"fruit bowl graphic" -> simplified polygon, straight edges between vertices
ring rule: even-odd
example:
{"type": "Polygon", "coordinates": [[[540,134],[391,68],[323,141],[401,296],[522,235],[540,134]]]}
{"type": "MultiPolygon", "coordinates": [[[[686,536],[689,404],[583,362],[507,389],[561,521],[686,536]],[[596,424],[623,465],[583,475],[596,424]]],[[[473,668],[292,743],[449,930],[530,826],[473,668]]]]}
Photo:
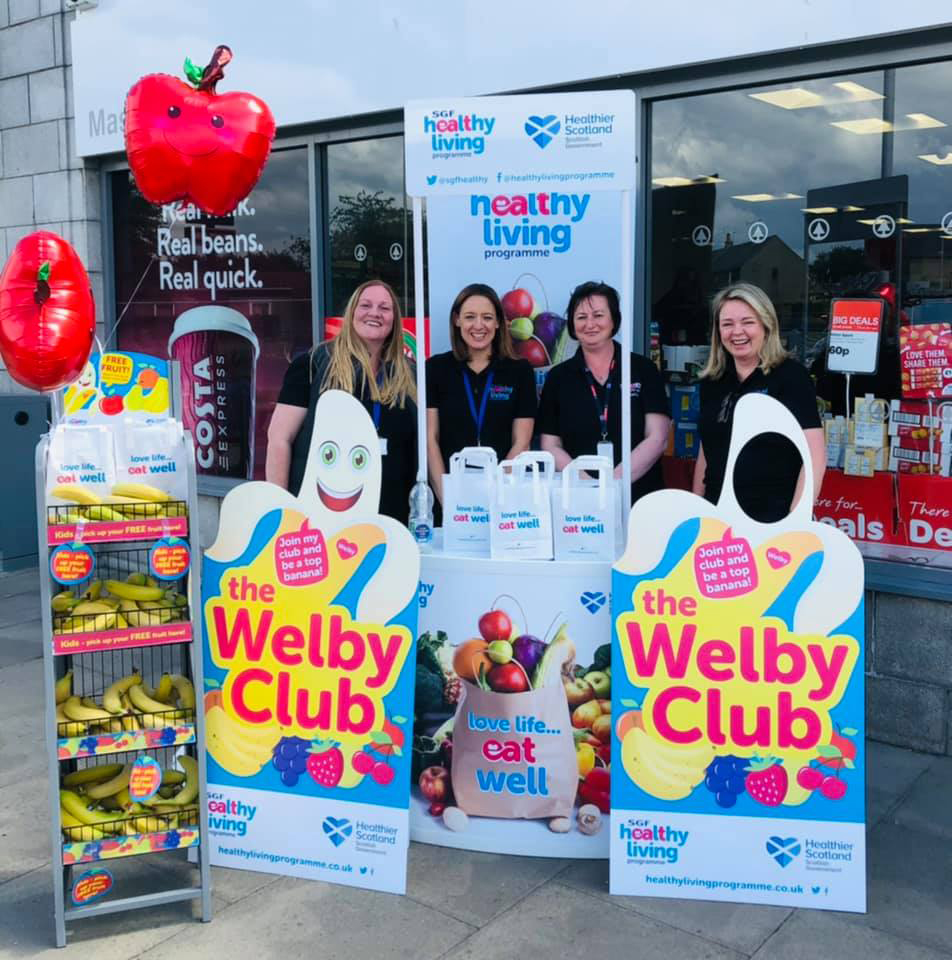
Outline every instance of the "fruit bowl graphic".
{"type": "Polygon", "coordinates": [[[503,310],[510,329],[516,356],[528,360],[533,367],[548,367],[565,359],[568,336],[566,319],[550,309],[546,290],[541,280],[533,273],[522,273],[515,280],[512,287],[502,298],[503,310]],[[535,297],[523,286],[519,286],[527,279],[531,279],[538,288],[539,297],[535,297]],[[544,305],[544,309],[540,309],[540,302],[544,305]]]}

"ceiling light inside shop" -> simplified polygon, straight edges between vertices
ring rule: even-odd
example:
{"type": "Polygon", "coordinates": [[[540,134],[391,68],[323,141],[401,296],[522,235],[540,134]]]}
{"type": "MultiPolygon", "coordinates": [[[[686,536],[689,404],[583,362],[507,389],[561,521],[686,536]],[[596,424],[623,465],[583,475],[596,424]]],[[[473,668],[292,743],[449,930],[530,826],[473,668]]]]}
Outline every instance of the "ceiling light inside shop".
{"type": "Polygon", "coordinates": [[[726,180],[715,176],[704,176],[693,178],[674,176],[653,178],[652,184],[656,186],[669,187],[678,187],[702,184],[722,183],[726,180]]]}
{"type": "Polygon", "coordinates": [[[861,212],[864,208],[852,205],[848,205],[841,208],[833,206],[825,206],[809,208],[801,208],[802,212],[819,215],[822,214],[833,214],[841,212],[861,212]]]}
{"type": "MultiPolygon", "coordinates": [[[[876,223],[879,218],[872,218],[868,219],[857,219],[857,223],[871,226],[876,223]]],[[[896,217],[898,218],[894,218],[896,224],[908,224],[916,222],[906,218],[896,217]]]]}
{"type": "Polygon", "coordinates": [[[905,233],[914,234],[925,233],[937,231],[941,229],[940,227],[915,227],[913,228],[904,228],[903,232],[905,233]]]}
{"type": "Polygon", "coordinates": [[[778,200],[803,199],[802,195],[798,195],[790,193],[779,194],[761,193],[756,194],[742,195],[734,195],[732,199],[750,202],[764,202],[778,200]]]}
{"type": "Polygon", "coordinates": [[[804,88],[797,87],[761,93],[749,94],[750,97],[783,109],[790,110],[819,107],[826,105],[865,102],[885,99],[883,94],[851,81],[843,81],[831,84],[838,92],[828,95],[822,95],[804,88]]]}
{"type": "Polygon", "coordinates": [[[942,165],[948,165],[952,164],[952,151],[942,156],[935,154],[918,155],[918,158],[928,163],[941,166],[942,165]]]}
{"type": "Polygon", "coordinates": [[[893,123],[879,118],[865,118],[853,120],[831,122],[831,125],[857,135],[865,135],[938,128],[947,126],[943,122],[926,114],[918,113],[906,114],[906,119],[912,122],[897,122],[893,123]]]}

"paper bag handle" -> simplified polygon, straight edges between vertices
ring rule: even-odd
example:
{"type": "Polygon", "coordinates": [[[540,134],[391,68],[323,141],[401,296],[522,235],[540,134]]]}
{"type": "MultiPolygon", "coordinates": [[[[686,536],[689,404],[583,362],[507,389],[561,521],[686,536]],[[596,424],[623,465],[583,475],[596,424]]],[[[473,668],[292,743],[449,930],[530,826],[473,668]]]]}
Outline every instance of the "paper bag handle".
{"type": "Polygon", "coordinates": [[[553,455],[545,451],[535,451],[529,450],[518,454],[514,460],[514,471],[518,469],[521,474],[530,469],[536,474],[549,478],[553,477],[555,472],[555,463],[553,455]]]}
{"type": "Polygon", "coordinates": [[[478,470],[489,470],[497,466],[497,457],[494,449],[490,447],[466,447],[450,456],[449,473],[461,472],[467,468],[474,468],[478,470]]]}
{"type": "Polygon", "coordinates": [[[585,455],[573,459],[562,472],[562,495],[563,503],[567,503],[570,495],[569,490],[573,480],[577,483],[582,471],[596,473],[599,493],[599,503],[601,507],[605,506],[609,482],[612,478],[613,467],[608,458],[594,455],[585,455]]]}
{"type": "Polygon", "coordinates": [[[747,394],[735,405],[729,451],[721,493],[718,503],[718,510],[730,515],[748,516],[737,500],[733,485],[734,469],[740,452],[749,441],[764,433],[777,433],[786,437],[794,444],[802,460],[805,478],[804,487],[798,502],[786,519],[805,525],[812,520],[814,497],[814,481],[811,458],[802,427],[787,407],[767,394],[747,394]]]}

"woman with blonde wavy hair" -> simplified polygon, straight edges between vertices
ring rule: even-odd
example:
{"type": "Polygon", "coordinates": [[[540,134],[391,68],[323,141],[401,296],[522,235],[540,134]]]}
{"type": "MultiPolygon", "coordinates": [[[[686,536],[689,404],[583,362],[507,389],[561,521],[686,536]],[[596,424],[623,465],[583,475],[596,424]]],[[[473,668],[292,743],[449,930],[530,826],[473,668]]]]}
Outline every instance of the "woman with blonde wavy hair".
{"type": "Polygon", "coordinates": [[[266,479],[297,494],[303,477],[314,424],[314,414],[319,397],[325,390],[338,389],[352,394],[363,403],[374,422],[380,440],[383,458],[380,512],[404,523],[408,522],[409,496],[416,474],[416,396],[414,367],[404,352],[404,332],[399,303],[391,286],[379,280],[368,280],[355,290],[346,306],[339,335],[294,359],[287,371],[269,427],[266,466],[266,479]]]}
{"type": "MultiPolygon", "coordinates": [[[[772,302],[763,290],[750,283],[735,283],[719,291],[712,300],[711,354],[701,373],[699,429],[701,441],[693,480],[693,492],[717,503],[724,481],[736,402],[747,393],[766,393],[783,403],[797,419],[805,433],[814,479],[814,493],[819,493],[825,468],[825,443],[817,408],[815,388],[805,368],[788,354],[781,342],[778,318],[772,302]]],[[[791,442],[779,434],[768,433],[759,436],[745,446],[737,461],[733,483],[736,498],[748,515],[762,522],[775,522],[786,516],[797,501],[803,488],[803,464],[791,442]]]]}

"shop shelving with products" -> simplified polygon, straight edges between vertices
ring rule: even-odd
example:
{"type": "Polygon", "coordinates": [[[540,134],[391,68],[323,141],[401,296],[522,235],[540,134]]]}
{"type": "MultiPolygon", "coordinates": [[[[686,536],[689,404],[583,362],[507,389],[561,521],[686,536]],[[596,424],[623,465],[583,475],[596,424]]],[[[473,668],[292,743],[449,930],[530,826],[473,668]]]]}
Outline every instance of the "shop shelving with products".
{"type": "MultiPolygon", "coordinates": [[[[182,461],[187,467],[186,499],[96,506],[46,503],[49,435],[41,439],[36,455],[45,693],[45,724],[48,754],[56,945],[66,945],[66,923],[90,917],[196,899],[204,922],[212,918],[205,787],[203,686],[200,632],[196,619],[201,594],[198,550],[190,551],[198,517],[193,449],[188,434],[181,435],[182,461]],[[118,888],[100,899],[75,897],[74,883],[90,870],[107,869],[112,860],[187,849],[195,867],[193,884],[125,898],[118,888]],[[50,562],[57,550],[80,551],[90,557],[95,569],[71,589],[71,598],[53,578],[50,562]],[[151,758],[164,772],[160,794],[137,804],[124,781],[137,758],[151,758]],[[155,552],[159,548],[186,561],[163,570],[155,552]],[[75,600],[90,589],[101,597],[75,609],[75,600]],[[103,793],[120,784],[115,794],[103,793]]],[[[89,875],[93,890],[103,876],[89,875]]]]}

